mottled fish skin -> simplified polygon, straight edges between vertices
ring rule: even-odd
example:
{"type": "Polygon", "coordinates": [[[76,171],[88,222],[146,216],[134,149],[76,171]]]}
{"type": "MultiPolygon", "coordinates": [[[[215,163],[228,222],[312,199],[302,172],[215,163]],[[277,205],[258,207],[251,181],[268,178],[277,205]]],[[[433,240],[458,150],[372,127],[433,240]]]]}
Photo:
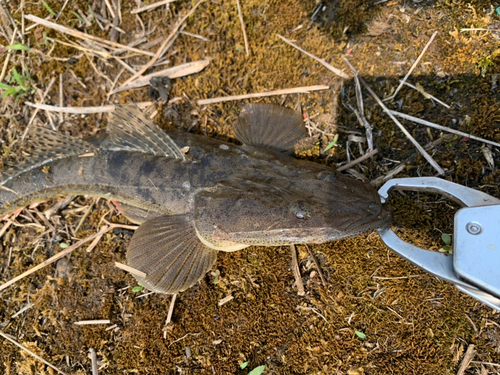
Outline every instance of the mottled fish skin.
{"type": "Polygon", "coordinates": [[[252,245],[279,245],[291,243],[301,243],[324,242],[359,234],[373,229],[387,222],[390,216],[381,204],[377,192],[367,184],[347,177],[326,166],[302,160],[268,149],[250,146],[239,146],[182,132],[167,132],[180,148],[189,147],[186,161],[138,152],[98,150],[91,157],[69,156],[32,169],[13,177],[3,185],[6,189],[0,190],[0,216],[28,204],[61,195],[91,195],[114,200],[149,211],[169,215],[188,214],[199,218],[198,229],[203,231],[203,237],[210,238],[216,243],[234,242],[252,245]],[[195,208],[196,198],[205,200],[215,193],[225,189],[229,191],[220,197],[217,206],[212,208],[210,217],[215,221],[210,223],[203,206],[195,208]],[[307,206],[309,218],[302,220],[294,218],[292,210],[302,204],[307,206]],[[238,213],[238,208],[246,204],[261,204],[261,208],[238,213]],[[271,239],[265,237],[275,229],[288,231],[289,241],[273,231],[271,239]],[[221,229],[222,223],[232,223],[230,230],[221,229]],[[270,226],[277,221],[282,224],[276,228],[270,226]],[[213,231],[205,229],[212,224],[213,231]],[[245,236],[246,231],[253,233],[245,236]]]}
{"type": "Polygon", "coordinates": [[[390,212],[380,201],[378,193],[369,185],[345,176],[326,166],[294,158],[284,153],[305,131],[301,118],[290,109],[267,105],[248,105],[243,111],[235,132],[245,144],[240,146],[178,131],[163,132],[140,111],[117,106],[115,122],[108,125],[108,135],[101,135],[84,141],[65,137],[40,128],[34,132],[39,136],[38,149],[30,162],[0,173],[0,217],[34,202],[64,195],[91,195],[112,200],[127,217],[141,225],[129,244],[127,259],[130,266],[146,274],[139,282],[151,290],[164,293],[177,293],[186,289],[202,278],[216,260],[217,251],[236,251],[251,245],[271,246],[307,243],[321,243],[361,234],[385,225],[390,219],[390,212]]]}

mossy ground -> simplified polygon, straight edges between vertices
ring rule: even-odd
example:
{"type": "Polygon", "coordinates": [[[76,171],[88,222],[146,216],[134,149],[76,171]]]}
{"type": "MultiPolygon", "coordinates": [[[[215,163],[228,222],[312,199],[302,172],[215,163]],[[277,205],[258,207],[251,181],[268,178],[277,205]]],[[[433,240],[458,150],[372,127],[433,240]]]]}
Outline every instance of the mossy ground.
{"type": "MultiPolygon", "coordinates": [[[[93,251],[77,250],[71,256],[72,268],[69,279],[55,277],[56,265],[51,265],[0,293],[0,329],[67,373],[90,374],[89,348],[94,348],[106,374],[246,374],[250,368],[266,364],[266,374],[455,374],[469,344],[477,346],[474,361],[500,363],[500,314],[456,290],[452,285],[425,274],[387,249],[375,233],[328,244],[312,246],[329,284],[324,288],[305,248],[298,245],[300,266],[307,294],[299,298],[290,267],[289,248],[252,248],[219,256],[214,269],[220,272],[218,280],[210,273],[196,286],[178,296],[173,318],[164,339],[163,329],[171,298],[159,295],[136,298],[134,278],[113,266],[115,261],[123,262],[132,231],[117,230],[106,235],[93,251]],[[106,331],[107,325],[75,326],[74,321],[108,318],[115,327],[106,331]],[[230,294],[234,299],[220,307],[217,302],[230,294]],[[29,300],[33,307],[12,318],[29,300]],[[245,361],[251,362],[245,371],[238,366],[245,361]],[[364,332],[366,339],[359,338],[354,331],[364,332]]],[[[323,2],[313,23],[310,19],[319,2],[298,0],[274,1],[242,0],[242,7],[251,54],[247,58],[235,1],[205,1],[189,19],[185,30],[209,38],[209,43],[181,34],[167,54],[171,66],[210,57],[210,65],[201,73],[173,81],[172,98],[182,98],[173,104],[160,104],[156,121],[164,128],[181,128],[225,140],[232,139],[231,126],[245,101],[198,107],[196,99],[250,93],[299,86],[326,84],[339,89],[300,95],[301,108],[327,135],[315,136],[300,157],[332,165],[345,161],[348,131],[364,132],[346,104],[356,105],[353,81],[343,83],[325,68],[281,41],[276,33],[297,41],[298,45],[338,67],[345,68],[341,56],[345,55],[382,99],[391,95],[435,30],[440,32],[409,80],[452,106],[448,110],[404,86],[390,107],[408,114],[500,142],[500,106],[494,85],[500,69],[498,33],[487,31],[460,32],[461,28],[499,28],[500,18],[493,10],[499,3],[484,1],[390,1],[375,7],[364,1],[323,2]],[[322,151],[338,132],[340,147],[322,151]]],[[[122,67],[115,62],[90,57],[100,74],[96,73],[86,56],[73,48],[57,44],[49,57],[44,36],[65,40],[60,34],[39,26],[32,30],[25,41],[43,53],[14,53],[8,68],[29,69],[36,86],[43,92],[51,79],[63,73],[65,106],[104,105],[111,83],[122,67]],[[75,80],[71,71],[87,86],[84,90],[75,80]]],[[[95,233],[101,218],[113,209],[105,200],[97,202],[77,234],[72,233],[86,211],[72,210],[93,201],[79,197],[49,222],[56,228],[50,233],[31,225],[34,208],[16,219],[24,226],[11,226],[2,238],[0,268],[3,283],[58,252],[62,245],[95,233]]],[[[500,171],[487,163],[481,143],[404,122],[412,134],[422,145],[434,144],[429,151],[446,172],[447,179],[500,197],[500,171]]],[[[366,119],[374,126],[374,142],[380,153],[354,168],[370,182],[405,162],[405,167],[396,177],[433,176],[435,172],[364,91],[366,119]]],[[[405,240],[436,250],[442,246],[441,233],[451,233],[455,205],[435,195],[407,194],[392,198],[396,231],[405,240]]],[[[19,140],[33,111],[27,106],[3,100],[0,124],[4,158],[20,155],[19,140]]],[[[56,373],[3,339],[0,343],[0,372],[7,374],[51,374],[56,373]]],[[[174,22],[194,4],[184,1],[159,10],[140,14],[150,41],[169,34],[174,22]]],[[[88,2],[71,0],[57,22],[106,39],[110,36],[95,24],[83,28],[72,12],[88,13],[88,2]]],[[[79,136],[87,135],[104,126],[103,116],[68,116],[58,130],[79,136]]],[[[127,44],[141,34],[141,25],[131,11],[136,2],[126,1],[122,3],[121,43],[127,44]]],[[[149,100],[146,88],[113,95],[112,101],[123,103],[149,100]]],[[[466,374],[496,373],[499,367],[471,363],[466,374]]],[[[23,13],[49,16],[42,4],[25,2],[23,13]]],[[[291,96],[258,100],[295,106],[298,98],[291,96]]],[[[59,103],[57,83],[44,102],[51,104],[59,103]]],[[[148,60],[138,55],[126,61],[137,69],[148,60]]],[[[10,3],[10,11],[19,22],[19,4],[10,3]]],[[[350,146],[352,159],[360,155],[357,143],[350,146]]],[[[105,2],[91,3],[94,12],[101,12],[105,2]]],[[[498,166],[499,149],[489,147],[498,166]]],[[[57,13],[62,3],[47,1],[57,13]]],[[[124,217],[114,215],[110,221],[126,223],[124,217]]],[[[38,114],[40,122],[48,122],[45,112],[38,114]]],[[[43,212],[53,201],[35,209],[43,212]]]]}

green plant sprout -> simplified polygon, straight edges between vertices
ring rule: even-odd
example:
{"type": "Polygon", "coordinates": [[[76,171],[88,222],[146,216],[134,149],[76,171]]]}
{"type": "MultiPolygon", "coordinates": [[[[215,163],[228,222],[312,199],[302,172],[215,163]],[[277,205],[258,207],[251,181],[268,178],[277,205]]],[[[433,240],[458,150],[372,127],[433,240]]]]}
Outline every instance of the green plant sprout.
{"type": "Polygon", "coordinates": [[[440,252],[451,254],[453,254],[452,247],[451,248],[452,239],[450,235],[448,234],[442,234],[441,238],[445,244],[439,251],[440,252]]]}
{"type": "Polygon", "coordinates": [[[219,281],[220,275],[220,271],[218,270],[216,270],[211,272],[212,276],[214,276],[214,280],[213,281],[214,285],[218,285],[217,284],[219,281]]]}
{"type": "Polygon", "coordinates": [[[327,151],[337,144],[338,139],[338,135],[337,133],[334,137],[333,141],[329,143],[325,149],[324,150],[325,153],[327,151]]]}
{"type": "Polygon", "coordinates": [[[11,84],[5,84],[0,82],[0,89],[4,89],[5,91],[2,96],[3,100],[9,96],[13,97],[16,103],[23,96],[31,94],[35,91],[31,84],[31,77],[28,71],[26,76],[20,75],[14,67],[12,71],[12,76],[7,76],[6,79],[11,84]],[[13,86],[16,82],[18,86],[13,86]]]}
{"type": "Polygon", "coordinates": [[[42,3],[46,9],[51,15],[55,17],[57,15],[56,12],[51,9],[47,3],[43,0],[42,1],[42,3]]]}
{"type": "Polygon", "coordinates": [[[366,339],[366,334],[360,331],[355,330],[355,332],[356,336],[363,340],[366,339]]]}
{"type": "Polygon", "coordinates": [[[144,290],[144,288],[139,282],[138,285],[133,288],[132,287],[132,292],[136,293],[140,292],[144,290]]]}
{"type": "Polygon", "coordinates": [[[259,366],[253,369],[248,375],[261,375],[264,371],[266,366],[264,365],[260,366],[259,366]]]}

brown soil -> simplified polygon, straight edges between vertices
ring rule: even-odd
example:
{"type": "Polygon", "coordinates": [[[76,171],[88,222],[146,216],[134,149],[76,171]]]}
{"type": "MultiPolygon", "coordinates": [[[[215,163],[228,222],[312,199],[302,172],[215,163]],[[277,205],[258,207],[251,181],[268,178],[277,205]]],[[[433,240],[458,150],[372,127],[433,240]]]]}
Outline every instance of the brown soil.
{"type": "MultiPolygon", "coordinates": [[[[289,248],[256,248],[221,255],[213,269],[199,284],[178,296],[172,320],[164,338],[163,329],[171,297],[159,295],[139,296],[134,278],[114,266],[114,261],[125,262],[125,251],[133,231],[117,230],[105,235],[94,251],[76,250],[70,257],[72,268],[52,264],[0,293],[0,329],[68,374],[91,374],[90,347],[95,349],[104,374],[246,374],[258,365],[266,365],[265,374],[456,374],[468,346],[475,345],[476,355],[465,374],[497,374],[500,361],[500,314],[458,291],[454,286],[425,274],[387,249],[376,233],[313,247],[329,284],[323,287],[306,248],[298,246],[301,271],[307,295],[299,298],[290,266],[291,254],[289,248]],[[111,325],[76,326],[75,321],[109,318],[111,325]],[[229,294],[235,298],[221,307],[217,303],[229,294]],[[29,301],[33,306],[12,319],[29,301]],[[250,365],[242,371],[240,365],[248,360],[250,365]],[[365,340],[357,336],[356,331],[366,334],[365,340]]],[[[231,127],[243,102],[231,102],[201,107],[195,103],[199,99],[319,84],[331,85],[337,89],[300,95],[301,108],[326,135],[316,135],[298,156],[334,166],[346,160],[347,131],[365,132],[347,105],[356,106],[353,80],[342,83],[333,73],[278,39],[276,33],[295,40],[302,48],[347,71],[340,56],[346,56],[382,99],[391,95],[435,30],[440,32],[409,80],[452,106],[449,110],[405,86],[390,104],[390,108],[500,143],[500,108],[498,93],[500,19],[488,1],[389,1],[374,7],[365,1],[324,1],[313,23],[310,19],[319,1],[307,0],[270,1],[242,0],[242,7],[251,54],[247,58],[235,1],[215,0],[203,3],[188,20],[185,31],[209,38],[208,42],[181,34],[167,54],[171,66],[208,57],[211,64],[201,73],[173,81],[172,104],[159,104],[156,120],[163,128],[180,128],[224,140],[232,139],[231,127]],[[338,132],[340,146],[323,152],[338,132]],[[493,28],[497,31],[459,32],[463,28],[493,28]]],[[[90,58],[101,74],[97,74],[86,56],[74,48],[57,44],[49,57],[44,35],[66,41],[60,34],[39,26],[29,31],[25,42],[43,53],[15,51],[7,69],[28,70],[42,93],[53,77],[58,77],[44,103],[59,103],[58,75],[63,73],[65,106],[104,105],[112,82],[122,68],[116,61],[90,58]],[[75,80],[71,71],[87,86],[84,90],[75,80]]],[[[49,221],[54,231],[34,225],[38,214],[55,202],[23,211],[1,239],[0,277],[2,284],[55,254],[63,247],[96,232],[102,217],[112,209],[108,202],[97,201],[77,233],[72,233],[87,210],[73,210],[93,203],[93,198],[78,197],[49,221]]],[[[404,122],[414,137],[424,146],[433,143],[429,151],[446,172],[445,178],[500,198],[500,171],[486,161],[482,143],[404,122]]],[[[396,177],[434,176],[434,171],[364,90],[366,118],[374,126],[374,142],[380,153],[354,168],[358,176],[372,182],[404,162],[406,166],[396,177]]],[[[394,195],[391,202],[395,218],[395,229],[403,239],[436,250],[443,246],[441,233],[451,233],[456,206],[438,196],[421,194],[394,195]]],[[[34,110],[22,102],[40,100],[36,95],[22,98],[17,104],[9,98],[3,101],[0,128],[3,159],[20,156],[19,140],[34,110]]],[[[0,342],[0,374],[55,374],[53,370],[2,338],[0,342]]],[[[177,19],[195,3],[181,1],[141,15],[149,41],[169,34],[177,19]]],[[[108,39],[110,31],[102,31],[94,21],[90,27],[81,26],[73,11],[89,15],[87,1],[70,1],[57,23],[108,39]]],[[[79,136],[88,135],[105,126],[104,116],[68,116],[58,130],[79,136]]],[[[141,25],[130,11],[137,6],[133,1],[121,3],[122,15],[120,43],[127,44],[141,34],[141,25]]],[[[147,88],[113,95],[111,101],[119,103],[148,101],[147,88]]],[[[50,15],[41,3],[24,3],[23,14],[50,15]]],[[[299,97],[291,95],[257,100],[295,106],[299,97]]],[[[125,60],[137,70],[150,59],[138,55],[125,60]]],[[[8,9],[15,19],[20,21],[19,3],[9,2],[8,9]]],[[[102,15],[105,3],[97,0],[91,4],[93,11],[102,15]]],[[[360,156],[358,144],[350,143],[351,158],[360,156]]],[[[38,113],[39,124],[49,123],[46,113],[38,113]]],[[[57,13],[63,3],[46,1],[57,13]]],[[[487,147],[499,165],[498,149],[487,147]]],[[[127,223],[124,217],[114,215],[110,221],[127,223]]],[[[131,76],[125,71],[119,82],[131,76]]],[[[0,36],[2,46],[10,43],[0,36]]]]}

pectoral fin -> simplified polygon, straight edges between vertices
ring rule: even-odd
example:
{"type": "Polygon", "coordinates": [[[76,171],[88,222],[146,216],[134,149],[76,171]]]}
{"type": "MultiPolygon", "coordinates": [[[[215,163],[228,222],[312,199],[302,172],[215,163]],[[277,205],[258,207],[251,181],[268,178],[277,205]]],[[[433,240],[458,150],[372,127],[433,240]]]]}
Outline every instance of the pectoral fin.
{"type": "Polygon", "coordinates": [[[244,107],[234,128],[235,135],[238,140],[247,145],[268,147],[280,151],[291,151],[296,143],[307,135],[307,132],[300,114],[289,108],[271,104],[249,104],[244,107]]]}
{"type": "Polygon", "coordinates": [[[173,294],[186,290],[200,280],[212,266],[217,256],[217,251],[206,247],[198,238],[191,220],[187,217],[182,215],[175,216],[163,216],[147,221],[137,229],[130,243],[127,253],[128,265],[147,274],[145,278],[135,276],[141,285],[152,291],[169,294],[173,294]]]}

